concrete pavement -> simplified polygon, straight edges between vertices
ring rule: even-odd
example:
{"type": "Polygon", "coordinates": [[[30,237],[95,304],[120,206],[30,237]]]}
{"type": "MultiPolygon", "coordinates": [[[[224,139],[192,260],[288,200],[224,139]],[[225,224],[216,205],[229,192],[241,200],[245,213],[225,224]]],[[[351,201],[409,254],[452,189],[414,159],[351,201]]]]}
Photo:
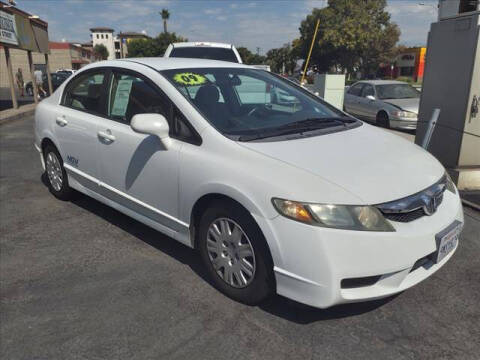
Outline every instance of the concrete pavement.
{"type": "Polygon", "coordinates": [[[458,250],[449,263],[433,276],[410,290],[386,300],[342,306],[321,310],[306,307],[277,296],[257,308],[236,303],[216,291],[208,282],[195,252],[143,225],[81,194],[73,202],[61,202],[50,195],[42,180],[40,163],[33,145],[33,117],[0,126],[0,359],[10,359],[305,359],[478,359],[480,352],[480,214],[465,208],[465,226],[458,250]]]}

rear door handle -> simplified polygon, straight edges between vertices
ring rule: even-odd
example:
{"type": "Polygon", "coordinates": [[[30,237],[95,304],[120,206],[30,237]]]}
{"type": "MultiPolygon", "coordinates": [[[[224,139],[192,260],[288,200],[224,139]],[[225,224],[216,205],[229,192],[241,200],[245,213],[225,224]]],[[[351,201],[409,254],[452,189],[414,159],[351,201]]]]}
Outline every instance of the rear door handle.
{"type": "Polygon", "coordinates": [[[103,139],[108,141],[111,142],[115,141],[115,139],[116,139],[114,135],[112,135],[110,130],[105,130],[107,131],[98,131],[98,136],[103,139]]]}
{"type": "Polygon", "coordinates": [[[60,116],[56,118],[56,121],[57,125],[58,125],[62,127],[66,126],[68,123],[68,122],[64,117],[60,116]]]}

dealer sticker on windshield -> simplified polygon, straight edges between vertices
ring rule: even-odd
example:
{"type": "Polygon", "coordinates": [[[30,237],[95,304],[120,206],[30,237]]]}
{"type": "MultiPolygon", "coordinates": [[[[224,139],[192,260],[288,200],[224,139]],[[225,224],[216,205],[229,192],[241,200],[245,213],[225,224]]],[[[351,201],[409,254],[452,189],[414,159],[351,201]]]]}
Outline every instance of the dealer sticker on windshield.
{"type": "Polygon", "coordinates": [[[196,74],[191,72],[182,72],[184,73],[179,73],[175,75],[174,74],[173,80],[178,83],[184,85],[192,86],[195,85],[199,85],[203,84],[207,82],[207,78],[204,76],[200,74],[196,74]]]}

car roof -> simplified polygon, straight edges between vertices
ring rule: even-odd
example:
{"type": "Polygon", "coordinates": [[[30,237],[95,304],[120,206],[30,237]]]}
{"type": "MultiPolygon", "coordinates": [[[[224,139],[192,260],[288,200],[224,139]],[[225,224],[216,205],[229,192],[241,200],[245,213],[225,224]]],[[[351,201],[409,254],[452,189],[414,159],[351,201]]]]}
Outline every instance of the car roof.
{"type": "Polygon", "coordinates": [[[120,64],[124,65],[129,62],[137,63],[145,65],[159,71],[164,70],[191,68],[254,68],[251,66],[237,63],[215,60],[192,58],[175,58],[153,57],[150,58],[146,57],[141,58],[126,58],[124,59],[103,61],[94,63],[97,66],[119,65],[120,64]]]}
{"type": "Polygon", "coordinates": [[[357,82],[358,83],[365,83],[375,85],[379,85],[396,84],[408,84],[408,83],[400,81],[390,80],[362,80],[357,82]]]}
{"type": "Polygon", "coordinates": [[[179,42],[177,43],[172,43],[172,44],[174,48],[185,47],[211,47],[226,48],[231,49],[233,45],[225,43],[207,42],[179,42]]]}

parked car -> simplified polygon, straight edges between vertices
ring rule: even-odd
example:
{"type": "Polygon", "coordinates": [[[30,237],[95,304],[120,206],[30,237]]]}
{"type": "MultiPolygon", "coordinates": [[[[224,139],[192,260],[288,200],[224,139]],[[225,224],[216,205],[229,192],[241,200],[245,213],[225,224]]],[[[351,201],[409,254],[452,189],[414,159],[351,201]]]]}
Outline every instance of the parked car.
{"type": "MultiPolygon", "coordinates": [[[[71,74],[63,73],[52,73],[51,75],[53,91],[55,91],[70,75],[71,74]]],[[[51,95],[49,93],[48,81],[47,76],[48,75],[44,74],[42,76],[43,84],[43,88],[47,93],[47,95],[51,95]]],[[[25,90],[28,96],[33,96],[33,90],[32,83],[30,80],[25,86],[25,90]]]]}
{"type": "Polygon", "coordinates": [[[196,58],[227,61],[237,63],[242,63],[241,57],[236,48],[231,44],[207,42],[181,42],[179,43],[174,43],[170,44],[165,52],[164,57],[196,58]]]}
{"type": "Polygon", "coordinates": [[[274,292],[303,303],[323,308],[342,303],[381,298],[403,291],[432,275],[450,259],[456,249],[464,218],[459,194],[442,165],[428,152],[398,136],[383,131],[345,114],[292,82],[268,72],[243,65],[217,61],[192,59],[139,58],[107,61],[90,64],[71,77],[51,96],[37,106],[35,114],[35,142],[51,193],[61,200],[69,199],[74,188],[197,250],[209,277],[218,289],[235,300],[250,304],[257,304],[274,292]],[[285,97],[297,99],[280,104],[272,103],[271,88],[279,88],[285,97]]]}
{"type": "Polygon", "coordinates": [[[70,75],[74,74],[76,70],[70,69],[59,69],[55,72],[58,73],[64,73],[68,75],[70,75]]]}
{"type": "Polygon", "coordinates": [[[420,92],[410,85],[403,82],[388,80],[371,80],[369,81],[360,81],[355,83],[346,90],[344,104],[344,110],[358,118],[368,121],[387,128],[404,129],[416,129],[417,125],[419,104],[420,92]]]}

